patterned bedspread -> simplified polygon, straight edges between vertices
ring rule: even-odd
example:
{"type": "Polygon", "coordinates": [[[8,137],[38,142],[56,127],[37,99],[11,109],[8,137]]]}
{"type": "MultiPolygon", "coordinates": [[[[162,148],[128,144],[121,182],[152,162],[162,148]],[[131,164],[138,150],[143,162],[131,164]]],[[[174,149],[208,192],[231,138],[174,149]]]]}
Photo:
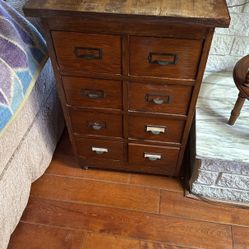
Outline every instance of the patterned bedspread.
{"type": "Polygon", "coordinates": [[[44,39],[42,37],[32,24],[4,2],[0,0],[0,136],[4,130],[14,118],[16,114],[21,108],[25,101],[28,97],[38,77],[40,72],[48,58],[47,51],[44,39]]]}

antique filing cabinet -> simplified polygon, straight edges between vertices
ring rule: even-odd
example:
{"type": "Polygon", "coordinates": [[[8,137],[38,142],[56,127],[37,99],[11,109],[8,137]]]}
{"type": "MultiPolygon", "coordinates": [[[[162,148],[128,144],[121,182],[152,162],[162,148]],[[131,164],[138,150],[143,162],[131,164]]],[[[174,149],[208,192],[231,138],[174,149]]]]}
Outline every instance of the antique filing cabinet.
{"type": "Polygon", "coordinates": [[[136,0],[45,0],[41,1],[29,0],[24,9],[26,15],[41,18],[45,32],[50,55],[57,80],[57,87],[63,108],[66,122],[72,144],[80,166],[175,176],[179,175],[188,136],[195,110],[196,103],[215,27],[227,27],[230,20],[226,5],[224,0],[184,0],[136,0]]]}

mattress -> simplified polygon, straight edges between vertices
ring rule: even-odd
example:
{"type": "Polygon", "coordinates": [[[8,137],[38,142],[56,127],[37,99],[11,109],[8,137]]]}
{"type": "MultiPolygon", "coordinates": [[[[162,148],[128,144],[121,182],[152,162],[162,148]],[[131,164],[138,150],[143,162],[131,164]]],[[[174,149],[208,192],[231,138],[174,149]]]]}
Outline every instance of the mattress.
{"type": "Polygon", "coordinates": [[[55,83],[54,77],[52,72],[51,63],[52,62],[48,61],[41,73],[38,80],[35,85],[29,97],[24,106],[17,115],[13,121],[12,121],[7,129],[2,135],[0,139],[0,149],[1,153],[0,158],[0,180],[4,170],[6,170],[6,166],[13,155],[17,147],[27,131],[31,125],[42,106],[46,101],[49,94],[53,88],[55,83]]]}
{"type": "Polygon", "coordinates": [[[0,139],[0,204],[0,249],[6,249],[11,235],[19,221],[28,201],[31,187],[31,183],[41,176],[48,167],[51,160],[58,140],[64,128],[64,121],[62,112],[55,87],[55,81],[49,60],[45,66],[28,99],[25,104],[11,124],[7,128],[0,139]]]}

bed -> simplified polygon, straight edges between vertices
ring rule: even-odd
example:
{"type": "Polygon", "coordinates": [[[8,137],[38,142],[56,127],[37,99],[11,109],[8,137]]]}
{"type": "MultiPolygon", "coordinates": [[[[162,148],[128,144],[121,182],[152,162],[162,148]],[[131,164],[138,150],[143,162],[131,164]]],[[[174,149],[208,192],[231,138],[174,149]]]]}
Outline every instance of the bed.
{"type": "Polygon", "coordinates": [[[45,42],[35,28],[16,12],[14,8],[20,11],[25,1],[6,1],[0,0],[0,25],[1,29],[0,34],[0,90],[0,249],[6,249],[11,235],[19,221],[28,201],[32,182],[42,175],[50,163],[58,140],[64,128],[64,122],[62,112],[56,92],[55,85],[55,81],[50,62],[47,54],[45,42]],[[21,52],[16,50],[21,48],[22,42],[26,50],[28,44],[32,48],[21,52]],[[28,59],[32,58],[33,61],[27,60],[26,65],[24,61],[25,54],[28,59]],[[23,31],[29,31],[29,37],[24,35],[23,31]],[[10,34],[10,38],[5,37],[10,34]],[[10,69],[11,64],[14,68],[10,69]],[[12,23],[13,19],[16,23],[12,23]]]}

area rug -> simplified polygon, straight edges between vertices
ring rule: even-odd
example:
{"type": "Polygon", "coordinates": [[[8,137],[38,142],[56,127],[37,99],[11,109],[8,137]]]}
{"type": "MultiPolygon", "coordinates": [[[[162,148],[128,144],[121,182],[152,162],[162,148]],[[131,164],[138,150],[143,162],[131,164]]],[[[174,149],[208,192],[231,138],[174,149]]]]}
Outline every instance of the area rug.
{"type": "MultiPolygon", "coordinates": [[[[249,205],[249,101],[246,102],[237,121],[234,126],[227,125],[227,123],[234,105],[237,98],[238,92],[233,80],[232,73],[206,73],[203,82],[197,105],[194,136],[192,132],[192,138],[191,169],[190,190],[193,195],[212,200],[224,202],[235,203],[239,205],[249,205]]],[[[191,196],[189,193],[187,196],[191,196]]]]}

